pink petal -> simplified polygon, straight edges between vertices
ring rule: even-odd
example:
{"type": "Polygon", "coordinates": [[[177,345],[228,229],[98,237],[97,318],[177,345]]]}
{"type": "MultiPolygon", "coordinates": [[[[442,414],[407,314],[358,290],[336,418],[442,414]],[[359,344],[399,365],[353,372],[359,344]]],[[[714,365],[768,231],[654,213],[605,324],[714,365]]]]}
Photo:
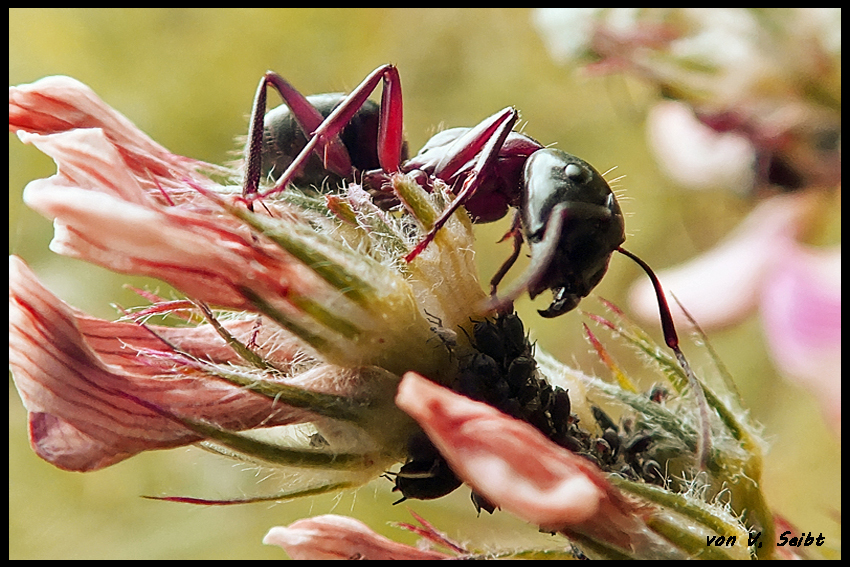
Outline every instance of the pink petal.
{"type": "MultiPolygon", "coordinates": [[[[779,196],[764,200],[755,208],[741,225],[720,244],[698,257],[677,267],[658,272],[658,276],[667,294],[675,295],[704,329],[709,330],[731,325],[741,320],[756,308],[765,281],[776,264],[782,261],[785,253],[784,242],[796,235],[808,209],[810,201],[805,193],[779,196]]],[[[658,305],[650,281],[644,278],[634,284],[630,293],[630,304],[636,315],[647,321],[658,321],[658,305]]],[[[686,322],[672,298],[668,298],[677,323],[684,326],[686,322]]]]}
{"type": "Polygon", "coordinates": [[[123,115],[104,102],[86,85],[72,78],[64,76],[51,76],[29,84],[9,88],[9,131],[23,131],[38,134],[50,134],[82,129],[101,129],[112,144],[119,149],[122,159],[136,176],[148,178],[158,177],[164,179],[179,177],[196,178],[195,169],[209,166],[201,162],[173,154],[152,140],[123,115]]]}
{"type": "Polygon", "coordinates": [[[817,395],[826,411],[829,422],[840,431],[841,396],[841,247],[828,250],[818,250],[788,240],[783,261],[776,265],[765,285],[761,301],[761,311],[769,347],[779,369],[794,378],[817,395]]]}
{"type": "Polygon", "coordinates": [[[667,175],[676,182],[684,186],[695,189],[721,188],[738,192],[748,191],[752,186],[754,177],[755,149],[746,137],[732,132],[720,133],[703,124],[694,114],[690,106],[680,102],[666,101],[658,104],[651,110],[647,118],[647,131],[650,147],[654,150],[658,163],[667,175]]]}
{"type": "Polygon", "coordinates": [[[312,416],[307,412],[287,407],[266,398],[204,375],[189,377],[162,369],[159,378],[150,377],[151,371],[135,374],[130,371],[138,366],[137,353],[122,340],[137,336],[132,324],[109,323],[101,330],[93,318],[81,319],[80,313],[62,302],[45,289],[20,259],[10,257],[10,365],[15,383],[29,413],[30,440],[36,454],[60,468],[82,471],[93,470],[113,464],[145,450],[175,447],[200,441],[200,437],[169,415],[235,430],[300,422],[312,416]],[[110,341],[108,333],[115,333],[110,341]]]}
{"type": "Polygon", "coordinates": [[[373,531],[360,521],[344,516],[324,515],[297,521],[287,527],[275,527],[270,530],[262,542],[268,545],[280,545],[293,560],[305,559],[359,559],[382,560],[423,560],[446,559],[454,557],[434,551],[422,550],[410,546],[395,542],[373,531]]]}
{"type": "MultiPolygon", "coordinates": [[[[211,325],[206,324],[195,327],[170,327],[149,325],[145,328],[140,325],[108,321],[92,317],[73,309],[77,325],[87,344],[96,352],[103,363],[121,368],[125,373],[154,375],[163,373],[162,367],[152,364],[148,358],[131,355],[136,352],[164,350],[165,346],[162,341],[151,333],[149,328],[165,341],[178,347],[181,352],[208,362],[219,364],[240,364],[244,362],[220,336],[211,325]]],[[[282,331],[275,323],[265,320],[234,320],[221,322],[222,326],[243,344],[256,344],[253,350],[268,360],[284,366],[293,359],[300,347],[298,340],[282,331]]]]}
{"type": "MultiPolygon", "coordinates": [[[[114,271],[155,277],[167,282],[192,298],[219,307],[268,313],[298,329],[298,335],[315,346],[321,343],[325,357],[337,362],[363,362],[363,356],[352,350],[351,333],[336,333],[327,341],[327,324],[344,324],[366,315],[362,305],[322,277],[310,266],[283,250],[280,245],[258,235],[231,213],[234,197],[222,197],[230,190],[194,172],[196,162],[185,168],[183,162],[146,139],[139,139],[137,130],[85,87],[69,79],[53,79],[10,90],[10,125],[24,142],[31,143],[56,160],[59,172],[50,178],[29,183],[23,195],[26,204],[54,221],[55,235],[50,248],[59,253],[94,263],[114,271]],[[143,161],[175,158],[163,167],[143,161]]],[[[274,219],[268,223],[307,223],[284,205],[269,203],[267,207],[274,219]]],[[[332,246],[324,249],[333,262],[351,267],[352,257],[332,246]]],[[[376,289],[389,289],[400,282],[378,268],[371,275],[388,278],[387,287],[376,281],[376,289]]],[[[233,206],[244,212],[243,204],[233,206]]]]}
{"type": "Polygon", "coordinates": [[[55,237],[50,247],[56,252],[95,263],[115,271],[152,276],[166,281],[192,297],[217,305],[243,309],[253,308],[242,290],[248,289],[271,305],[283,311],[292,310],[286,298],[291,294],[315,297],[325,289],[329,302],[336,292],[321,284],[313,273],[275,245],[253,239],[242,226],[223,214],[208,209],[215,208],[212,202],[196,194],[196,200],[206,201],[207,210],[186,206],[163,206],[155,202],[124,166],[119,155],[100,130],[91,129],[44,136],[24,134],[22,138],[60,161],[59,173],[47,179],[30,182],[23,193],[27,205],[55,221],[55,237]]]}
{"type": "Polygon", "coordinates": [[[56,229],[52,250],[89,261],[119,272],[147,275],[164,280],[193,297],[216,305],[245,309],[254,307],[242,291],[247,290],[281,311],[293,310],[285,296],[323,288],[309,270],[297,265],[275,245],[254,242],[242,225],[223,213],[209,198],[201,196],[193,187],[211,187],[210,180],[194,172],[199,162],[173,155],[147,137],[119,113],[100,100],[88,87],[68,77],[51,77],[29,85],[10,88],[10,129],[16,129],[24,143],[31,143],[56,160],[59,172],[51,178],[30,183],[23,194],[27,205],[55,221],[56,229]]]}
{"type": "Polygon", "coordinates": [[[580,533],[629,550],[650,549],[661,541],[646,529],[641,518],[642,512],[610,485],[599,470],[587,461],[551,442],[529,424],[506,416],[490,406],[470,400],[413,373],[406,373],[399,387],[395,403],[417,421],[457,474],[477,492],[499,507],[537,525],[567,533],[580,533]]]}

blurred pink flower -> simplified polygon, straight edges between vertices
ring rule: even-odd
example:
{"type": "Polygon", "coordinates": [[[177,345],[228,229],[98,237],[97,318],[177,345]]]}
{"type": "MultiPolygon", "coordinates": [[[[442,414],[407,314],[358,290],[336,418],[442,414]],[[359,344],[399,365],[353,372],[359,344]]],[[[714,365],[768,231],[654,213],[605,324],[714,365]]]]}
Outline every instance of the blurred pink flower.
{"type": "MultiPolygon", "coordinates": [[[[546,9],[535,12],[535,21],[555,59],[583,59],[590,71],[631,73],[654,86],[665,99],[653,105],[647,116],[647,137],[661,169],[678,184],[693,189],[722,189],[761,199],[741,226],[715,248],[679,267],[658,273],[666,288],[679,298],[705,330],[733,324],[758,308],[763,320],[766,338],[777,367],[784,374],[802,382],[821,399],[828,420],[840,430],[840,245],[816,247],[809,241],[810,232],[827,212],[823,201],[841,195],[841,13],[839,8],[745,9],[674,8],[670,9],[546,9]],[[814,194],[778,196],[789,192],[814,194]]],[[[648,283],[636,282],[632,295],[633,308],[647,321],[657,318],[648,283]]]]}
{"type": "MultiPolygon", "coordinates": [[[[820,197],[816,194],[797,193],[772,197],[759,203],[740,226],[721,243],[704,254],[680,266],[659,272],[658,276],[666,289],[683,303],[703,329],[714,329],[735,324],[757,310],[761,315],[768,344],[775,362],[782,373],[802,382],[818,396],[830,422],[840,430],[841,333],[841,247],[815,248],[797,241],[820,197]]],[[[652,287],[640,280],[632,287],[631,304],[637,315],[651,321],[658,314],[652,287]]],[[[674,314],[684,323],[681,312],[674,306],[674,314]]]]}
{"type": "MultiPolygon", "coordinates": [[[[839,431],[841,409],[840,382],[841,360],[841,246],[815,247],[802,242],[823,205],[821,191],[769,196],[759,202],[737,229],[713,249],[683,265],[658,273],[665,285],[688,309],[706,330],[736,324],[757,309],[761,315],[766,338],[773,360],[781,373],[800,382],[819,398],[828,422],[839,431]]],[[[751,188],[757,175],[758,147],[746,136],[735,131],[719,132],[699,120],[688,106],[680,102],[661,102],[653,108],[648,119],[649,138],[659,163],[672,178],[688,188],[723,187],[743,192],[751,188]]],[[[826,161],[807,158],[797,151],[798,169],[807,172],[808,183],[840,181],[840,160],[837,167],[826,161]]],[[[651,289],[645,282],[637,282],[632,289],[632,306],[640,317],[648,321],[655,317],[651,289]]],[[[771,177],[770,171],[763,171],[758,178],[763,186],[771,177]]]]}
{"type": "Polygon", "coordinates": [[[293,560],[348,559],[389,560],[432,560],[453,558],[453,556],[435,551],[418,549],[411,546],[395,542],[375,532],[358,520],[344,516],[332,515],[323,515],[297,521],[286,527],[275,527],[270,530],[262,542],[268,545],[277,545],[283,548],[293,560]]]}
{"type": "Polygon", "coordinates": [[[651,109],[647,118],[647,134],[651,148],[655,154],[659,165],[667,176],[681,185],[694,189],[725,189],[743,193],[750,190],[753,184],[756,157],[754,148],[746,137],[736,132],[719,133],[700,122],[687,104],[675,101],[661,101],[651,109]]]}

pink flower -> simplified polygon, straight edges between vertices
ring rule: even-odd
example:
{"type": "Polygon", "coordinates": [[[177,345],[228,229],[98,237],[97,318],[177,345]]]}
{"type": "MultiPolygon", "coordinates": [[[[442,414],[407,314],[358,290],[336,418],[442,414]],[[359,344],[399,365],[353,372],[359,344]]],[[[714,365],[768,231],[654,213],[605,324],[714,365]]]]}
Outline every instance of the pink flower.
{"type": "MultiPolygon", "coordinates": [[[[59,300],[44,288],[21,260],[15,257],[10,258],[10,364],[16,384],[28,411],[30,441],[37,455],[65,470],[88,471],[111,465],[142,451],[192,444],[204,438],[180,420],[202,421],[231,431],[301,422],[312,418],[309,411],[276,404],[268,398],[220,380],[202,380],[180,371],[180,358],[163,352],[164,342],[143,327],[133,323],[109,322],[89,317],[59,300]],[[139,353],[162,351],[162,358],[140,358],[139,353]]],[[[220,343],[216,349],[208,349],[217,336],[210,325],[189,329],[154,327],[158,335],[181,346],[186,355],[224,363],[236,361],[233,351],[220,343]]],[[[242,321],[229,326],[232,333],[245,337],[253,332],[254,322],[242,321]]],[[[293,353],[283,347],[276,355],[283,358],[293,353]]]]}
{"type": "MultiPolygon", "coordinates": [[[[668,99],[656,103],[647,115],[647,137],[661,169],[680,185],[693,189],[723,189],[762,199],[738,229],[715,248],[688,263],[659,274],[663,283],[690,310],[701,327],[709,329],[735,324],[757,308],[763,318],[765,335],[777,368],[818,395],[830,422],[840,429],[840,245],[819,242],[822,219],[839,205],[841,176],[840,9],[807,9],[751,11],[739,8],[713,9],[680,8],[676,9],[540,10],[534,17],[555,58],[580,57],[590,61],[588,69],[605,72],[627,72],[644,79],[668,99]],[[813,194],[788,196],[789,192],[813,194]]],[[[632,306],[645,321],[656,320],[657,314],[647,282],[637,282],[632,295],[632,306]]]]}
{"type": "Polygon", "coordinates": [[[750,190],[753,184],[756,157],[754,148],[746,137],[734,131],[719,133],[700,122],[688,105],[675,101],[664,101],[657,104],[651,109],[647,118],[647,134],[650,145],[658,159],[659,165],[667,176],[678,183],[694,189],[712,189],[721,188],[743,193],[750,190]]]}
{"type": "MultiPolygon", "coordinates": [[[[658,273],[665,285],[688,309],[703,328],[710,330],[735,324],[757,310],[762,317],[764,332],[776,367],[785,375],[802,383],[819,398],[830,423],[840,425],[841,311],[841,246],[817,247],[803,242],[828,211],[823,190],[814,184],[805,193],[770,196],[761,200],[732,234],[708,252],[680,266],[658,273]]],[[[660,163],[678,181],[691,189],[712,185],[746,191],[753,185],[758,155],[769,150],[736,131],[718,132],[698,119],[685,104],[677,102],[659,103],[651,112],[649,120],[649,137],[660,163]]],[[[797,170],[806,172],[807,183],[840,183],[840,155],[836,166],[832,152],[824,153],[820,159],[811,159],[812,145],[796,143],[797,170]]],[[[650,287],[639,281],[633,288],[632,306],[645,321],[655,318],[650,287]]],[[[762,172],[757,182],[764,188],[769,178],[769,172],[762,172]]],[[[770,144],[762,136],[761,145],[770,144]]]]}
{"type": "MultiPolygon", "coordinates": [[[[109,322],[88,317],[51,295],[19,258],[10,258],[10,361],[15,382],[29,412],[31,443],[38,454],[55,465],[72,470],[91,470],[108,466],[142,451],[206,441],[271,462],[347,472],[346,482],[364,483],[401,458],[411,422],[391,404],[399,374],[413,368],[437,377],[450,359],[445,349],[430,342],[433,336],[424,308],[453,324],[467,319],[484,295],[473,271],[449,278],[444,270],[471,262],[469,225],[452,221],[443,235],[415,264],[416,276],[402,277],[397,257],[410,243],[414,219],[404,219],[412,228],[395,226],[354,187],[335,203],[366,230],[350,231],[317,197],[312,211],[281,198],[265,202],[264,214],[252,214],[236,200],[238,188],[223,185],[209,176],[237,175],[225,169],[171,154],[98,98],[88,87],[68,77],[48,77],[30,85],[10,88],[10,131],[54,158],[59,172],[50,178],[31,182],[23,192],[26,204],[55,221],[52,250],[120,272],[158,277],[185,293],[192,301],[169,303],[158,301],[131,321],[109,322]],[[311,423],[324,450],[288,447],[286,434],[258,439],[237,434],[246,430],[273,431],[276,426],[311,423]],[[174,312],[184,327],[141,325],[144,316],[174,312]],[[382,241],[366,245],[373,224],[380,223],[382,241]],[[200,316],[206,324],[185,325],[185,320],[200,316]],[[451,291],[437,282],[452,281],[451,291]],[[207,304],[229,311],[214,313],[207,304]]],[[[423,191],[400,178],[401,190],[423,191]]]]}
{"type": "MultiPolygon", "coordinates": [[[[167,183],[177,177],[184,176],[200,182],[206,178],[196,174],[196,170],[206,168],[217,170],[217,166],[173,154],[148,137],[123,115],[102,101],[89,87],[70,77],[55,76],[42,79],[31,84],[9,87],[9,130],[13,132],[23,132],[42,135],[57,134],[80,130],[96,129],[102,132],[114,152],[121,156],[121,162],[114,162],[113,166],[120,169],[129,168],[131,174],[137,177],[137,182],[148,183],[167,183]]],[[[123,194],[128,197],[134,185],[129,185],[123,194]]],[[[121,185],[114,181],[111,188],[121,191],[121,185]]]]}

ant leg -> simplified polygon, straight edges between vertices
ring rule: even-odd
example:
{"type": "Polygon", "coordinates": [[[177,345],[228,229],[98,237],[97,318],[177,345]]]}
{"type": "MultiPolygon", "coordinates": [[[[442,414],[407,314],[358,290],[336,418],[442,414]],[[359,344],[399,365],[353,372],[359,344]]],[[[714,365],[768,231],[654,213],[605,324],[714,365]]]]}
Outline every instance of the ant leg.
{"type": "Polygon", "coordinates": [[[242,197],[247,200],[252,199],[258,191],[262,164],[262,148],[265,110],[266,106],[266,81],[264,76],[260,81],[253,103],[248,135],[248,142],[246,150],[246,171],[243,186],[242,197]]]}
{"type": "Polygon", "coordinates": [[[391,65],[387,65],[382,73],[383,83],[378,135],[378,152],[379,162],[383,170],[389,172],[395,172],[399,171],[402,159],[404,141],[403,136],[403,100],[400,79],[397,69],[391,65]]]}
{"type": "MultiPolygon", "coordinates": [[[[511,107],[507,107],[482,121],[452,142],[451,146],[447,149],[442,159],[437,164],[434,169],[433,176],[444,180],[449,179],[453,176],[464,166],[483,150],[486,145],[497,133],[500,126],[504,125],[505,121],[509,121],[510,125],[505,136],[509,133],[517,119],[517,111],[511,107]]],[[[504,142],[498,145],[499,151],[504,142]]]]}
{"type": "Polygon", "coordinates": [[[517,115],[515,108],[508,107],[484,121],[456,141],[449,150],[451,157],[444,163],[439,164],[434,176],[447,179],[477,154],[478,158],[452,203],[443,212],[426,235],[405,258],[405,262],[410,262],[424,250],[455,211],[472,197],[488,174],[495,166],[499,153],[516,121],[517,115]]]}
{"type": "Polygon", "coordinates": [[[521,215],[519,211],[516,211],[512,222],[511,228],[504,236],[500,242],[503,241],[509,237],[513,237],[514,241],[512,254],[502,265],[490,281],[490,290],[491,296],[495,297],[497,292],[497,287],[506,274],[514,264],[518,258],[520,253],[523,240],[521,229],[521,215]]]}
{"type": "MultiPolygon", "coordinates": [[[[251,114],[246,152],[246,173],[243,188],[243,198],[251,202],[258,192],[262,163],[262,147],[264,132],[264,123],[268,86],[274,87],[290,110],[299,127],[308,135],[319,127],[324,119],[320,112],[296,89],[281,76],[275,72],[267,71],[260,80],[255,96],[251,114]]],[[[346,149],[337,135],[328,142],[315,150],[318,156],[323,158],[328,169],[339,175],[344,176],[349,174],[352,166],[346,149]]]]}
{"type": "Polygon", "coordinates": [[[381,81],[383,81],[383,89],[379,127],[379,158],[382,168],[388,171],[395,171],[399,169],[402,152],[402,105],[400,79],[396,68],[391,65],[384,65],[374,71],[342,101],[320,125],[308,134],[310,139],[302,151],[295,158],[272,189],[255,196],[264,197],[282,191],[304,164],[312,152],[324,148],[334,140],[362,106],[381,81]]]}

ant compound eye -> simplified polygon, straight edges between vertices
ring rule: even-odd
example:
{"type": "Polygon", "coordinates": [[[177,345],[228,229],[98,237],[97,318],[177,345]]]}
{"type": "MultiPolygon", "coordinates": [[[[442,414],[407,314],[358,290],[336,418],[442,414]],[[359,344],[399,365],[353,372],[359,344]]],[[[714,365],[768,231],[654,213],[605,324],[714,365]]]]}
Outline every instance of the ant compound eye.
{"type": "Polygon", "coordinates": [[[578,180],[582,177],[582,170],[578,165],[574,164],[569,164],[563,169],[567,177],[578,180]]]}
{"type": "Polygon", "coordinates": [[[578,164],[570,163],[564,167],[564,172],[567,178],[576,183],[586,183],[590,181],[592,173],[578,164]]]}

